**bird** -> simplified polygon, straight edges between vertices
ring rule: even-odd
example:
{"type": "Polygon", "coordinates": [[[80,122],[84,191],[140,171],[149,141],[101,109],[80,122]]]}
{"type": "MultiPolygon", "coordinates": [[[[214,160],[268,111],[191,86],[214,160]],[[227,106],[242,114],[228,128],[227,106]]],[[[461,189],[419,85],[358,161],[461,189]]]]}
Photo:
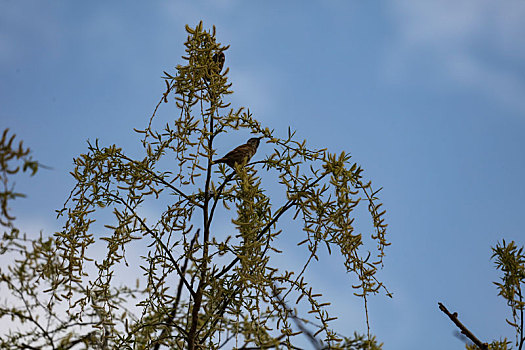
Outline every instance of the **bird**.
{"type": "Polygon", "coordinates": [[[222,52],[218,52],[220,53],[217,53],[212,56],[212,60],[218,65],[218,72],[219,74],[222,70],[222,69],[225,62],[225,54],[222,52]]]}
{"type": "Polygon", "coordinates": [[[224,65],[225,61],[225,54],[222,52],[217,52],[219,53],[215,53],[212,57],[212,59],[214,63],[213,71],[211,70],[213,69],[208,69],[207,74],[204,78],[205,78],[205,80],[209,82],[213,73],[212,73],[214,70],[216,74],[220,74],[224,65]]]}
{"type": "Polygon", "coordinates": [[[251,159],[256,152],[262,137],[255,137],[248,140],[246,144],[241,145],[229,152],[223,157],[217,160],[213,161],[213,164],[225,163],[226,164],[234,169],[236,164],[239,164],[243,166],[251,159]]]}

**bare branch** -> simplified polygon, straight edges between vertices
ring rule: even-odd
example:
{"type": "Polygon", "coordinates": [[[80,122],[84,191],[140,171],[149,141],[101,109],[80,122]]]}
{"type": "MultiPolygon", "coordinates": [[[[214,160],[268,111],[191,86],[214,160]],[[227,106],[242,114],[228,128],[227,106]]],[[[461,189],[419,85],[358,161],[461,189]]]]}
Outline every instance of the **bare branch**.
{"type": "Polygon", "coordinates": [[[451,314],[448,310],[442,303],[438,302],[439,308],[439,309],[447,315],[460,330],[462,334],[463,334],[467,337],[477,346],[482,350],[488,350],[489,348],[488,344],[487,343],[483,343],[476,337],[474,335],[469,329],[460,322],[458,318],[458,314],[456,312],[452,313],[451,314]]]}

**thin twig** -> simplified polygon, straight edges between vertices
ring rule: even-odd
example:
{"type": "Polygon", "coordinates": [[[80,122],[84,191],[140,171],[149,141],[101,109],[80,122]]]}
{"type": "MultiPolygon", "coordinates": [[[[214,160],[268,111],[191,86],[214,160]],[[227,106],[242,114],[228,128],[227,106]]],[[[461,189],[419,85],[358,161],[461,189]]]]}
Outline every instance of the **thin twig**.
{"type": "MultiPolygon", "coordinates": [[[[257,236],[257,240],[260,240],[265,233],[275,224],[280,217],[284,213],[296,204],[296,199],[289,199],[286,204],[281,207],[278,211],[277,215],[263,228],[257,236]]],[[[229,271],[240,259],[239,257],[236,257],[214,277],[219,278],[229,271]]],[[[308,185],[308,187],[303,189],[298,192],[303,192],[315,185],[325,177],[328,173],[325,173],[315,180],[315,181],[308,185]]]]}
{"type": "MultiPolygon", "coordinates": [[[[295,200],[289,200],[285,205],[281,207],[278,213],[261,231],[257,236],[257,240],[259,240],[271,227],[279,218],[279,217],[283,214],[295,204],[295,200]]],[[[240,259],[239,257],[236,257],[213,278],[217,279],[221,277],[229,271],[240,259]]]]}
{"type": "Polygon", "coordinates": [[[218,189],[216,193],[214,193],[215,199],[215,200],[210,211],[210,215],[208,223],[208,225],[210,225],[212,221],[214,215],[215,209],[219,200],[221,194],[224,189],[226,184],[232,179],[235,174],[235,172],[231,172],[225,179],[225,180],[218,189]]]}
{"type": "MultiPolygon", "coordinates": [[[[160,343],[158,340],[165,338],[170,330],[170,328],[174,325],[173,322],[176,315],[176,311],[181,298],[183,283],[182,278],[179,282],[177,290],[176,298],[172,307],[172,309],[166,321],[167,327],[163,330],[154,347],[154,350],[158,350],[160,347],[160,343]]],[[[189,251],[191,252],[200,232],[198,228],[190,243],[189,251]]],[[[181,270],[182,274],[185,274],[190,256],[186,256],[181,270]]]]}
{"type": "Polygon", "coordinates": [[[204,206],[203,205],[197,202],[192,198],[165,180],[150,169],[144,166],[139,162],[127,157],[128,156],[122,155],[121,156],[122,158],[141,167],[144,170],[154,177],[158,182],[160,182],[171,189],[178,194],[183,197],[191,203],[196,206],[201,208],[204,206]]]}
{"type": "Polygon", "coordinates": [[[521,307],[520,308],[520,314],[521,318],[520,323],[520,331],[518,335],[520,338],[519,346],[518,350],[522,350],[523,345],[525,341],[524,331],[523,326],[524,328],[524,316],[523,299],[520,286],[518,283],[518,293],[521,307]]]}
{"type": "Polygon", "coordinates": [[[113,198],[122,204],[129,210],[132,212],[135,217],[149,234],[150,234],[166,253],[186,287],[192,296],[195,297],[195,293],[192,288],[190,284],[188,283],[170,250],[162,241],[157,235],[156,233],[149,228],[141,217],[134,211],[132,207],[121,198],[115,195],[110,193],[113,198]]]}
{"type": "Polygon", "coordinates": [[[442,303],[438,302],[439,308],[439,309],[447,315],[461,331],[462,335],[463,334],[471,340],[479,349],[484,350],[488,350],[489,348],[487,343],[483,343],[476,337],[474,335],[469,329],[460,322],[458,318],[458,314],[456,312],[452,313],[451,314],[448,310],[442,303]]]}
{"type": "Polygon", "coordinates": [[[280,297],[279,292],[275,284],[272,284],[272,289],[274,296],[279,302],[281,305],[292,318],[299,329],[308,339],[314,348],[315,349],[322,349],[321,343],[319,341],[303,324],[303,322],[291,309],[286,303],[285,300],[280,297]]]}

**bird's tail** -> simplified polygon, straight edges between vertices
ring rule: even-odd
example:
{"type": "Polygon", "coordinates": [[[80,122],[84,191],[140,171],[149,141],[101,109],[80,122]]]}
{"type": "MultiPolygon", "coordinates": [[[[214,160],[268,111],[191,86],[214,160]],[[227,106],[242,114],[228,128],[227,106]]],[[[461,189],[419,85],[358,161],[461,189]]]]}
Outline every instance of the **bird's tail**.
{"type": "Polygon", "coordinates": [[[219,158],[221,159],[214,160],[213,159],[211,163],[212,165],[222,163],[226,163],[227,160],[224,158],[219,158]]]}

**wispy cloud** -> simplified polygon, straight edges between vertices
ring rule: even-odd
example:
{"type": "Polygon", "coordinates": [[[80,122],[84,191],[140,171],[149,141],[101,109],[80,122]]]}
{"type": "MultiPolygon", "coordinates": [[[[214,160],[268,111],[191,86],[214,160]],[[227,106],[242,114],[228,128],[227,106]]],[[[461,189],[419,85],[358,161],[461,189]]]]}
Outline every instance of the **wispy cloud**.
{"type": "Polygon", "coordinates": [[[394,68],[395,76],[401,79],[405,67],[403,62],[412,62],[416,59],[429,59],[440,73],[469,89],[475,89],[505,105],[509,108],[525,111],[525,75],[523,74],[525,54],[525,40],[523,34],[525,30],[525,3],[520,1],[495,2],[488,0],[468,0],[416,1],[404,0],[390,3],[390,13],[398,30],[390,47],[394,64],[389,64],[389,69],[394,68]]]}

